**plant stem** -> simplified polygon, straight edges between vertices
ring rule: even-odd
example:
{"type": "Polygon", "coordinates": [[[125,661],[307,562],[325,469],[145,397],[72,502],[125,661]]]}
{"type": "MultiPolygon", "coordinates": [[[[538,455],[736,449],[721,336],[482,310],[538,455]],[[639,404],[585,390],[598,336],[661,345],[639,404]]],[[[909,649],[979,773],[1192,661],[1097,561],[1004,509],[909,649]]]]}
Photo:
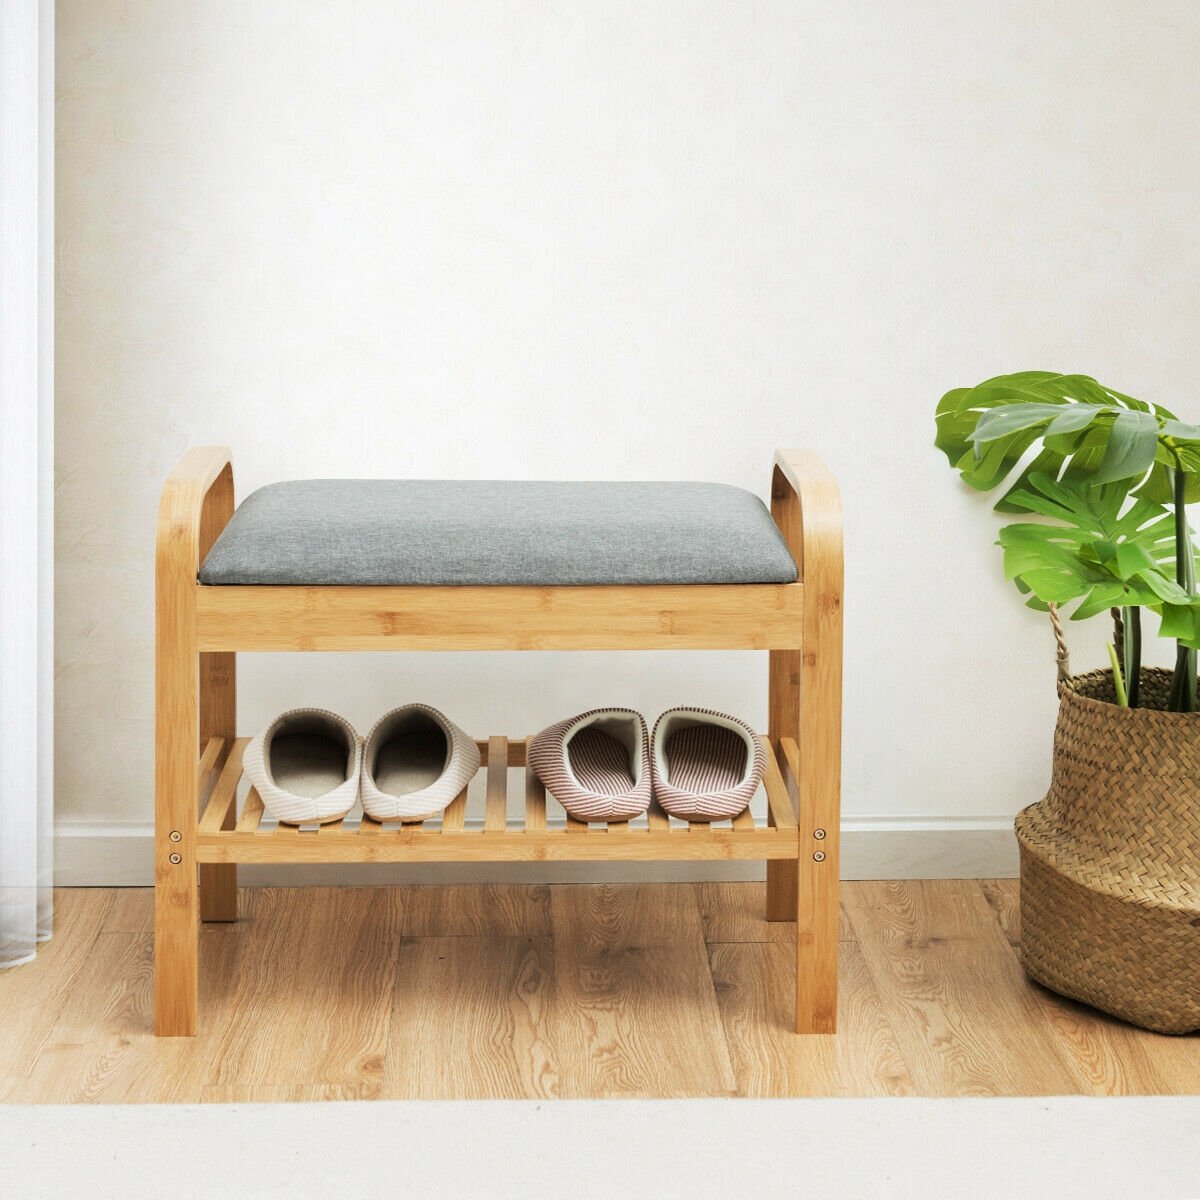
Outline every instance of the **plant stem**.
{"type": "Polygon", "coordinates": [[[1124,638],[1123,644],[1124,672],[1127,686],[1129,707],[1137,707],[1139,702],[1141,657],[1142,647],[1140,606],[1132,606],[1122,609],[1124,638]]]}
{"type": "Polygon", "coordinates": [[[1114,645],[1108,642],[1107,647],[1111,665],[1117,705],[1124,707],[1129,707],[1129,700],[1122,674],[1121,664],[1114,645]]]}
{"type": "MultiPolygon", "coordinates": [[[[1194,553],[1187,521],[1186,506],[1187,476],[1177,461],[1173,476],[1175,541],[1177,581],[1190,597],[1196,593],[1194,553]]],[[[1171,711],[1195,712],[1197,705],[1197,666],[1196,651],[1177,642],[1177,658],[1172,682],[1169,706],[1171,711]]]]}

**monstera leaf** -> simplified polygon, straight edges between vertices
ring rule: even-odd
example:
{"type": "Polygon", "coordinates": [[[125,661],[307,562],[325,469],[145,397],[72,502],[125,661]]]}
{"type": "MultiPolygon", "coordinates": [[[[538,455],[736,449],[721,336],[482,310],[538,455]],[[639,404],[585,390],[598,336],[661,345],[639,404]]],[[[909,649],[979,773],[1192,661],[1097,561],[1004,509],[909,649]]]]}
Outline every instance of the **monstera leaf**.
{"type": "Polygon", "coordinates": [[[997,511],[1036,514],[1052,521],[1008,526],[1001,535],[1007,573],[1034,606],[1074,605],[1073,618],[1083,619],[1110,608],[1121,610],[1126,628],[1124,671],[1131,684],[1127,702],[1136,704],[1140,672],[1141,608],[1149,608],[1161,615],[1159,634],[1179,641],[1168,707],[1174,712],[1198,710],[1196,660],[1200,642],[1200,613],[1194,543],[1186,519],[1186,505],[1200,500],[1200,426],[1180,422],[1170,411],[1105,387],[1091,377],[1036,371],[994,377],[976,386],[947,392],[936,409],[936,443],[967,484],[981,491],[1001,490],[997,511]]]}
{"type": "Polygon", "coordinates": [[[1009,525],[1000,531],[999,544],[1003,547],[1005,573],[1029,599],[1030,607],[1073,606],[1072,619],[1083,620],[1114,607],[1148,607],[1163,618],[1161,633],[1191,646],[1200,646],[1200,599],[1190,595],[1176,580],[1175,526],[1173,513],[1159,503],[1140,496],[1125,508],[1126,492],[1119,482],[1085,484],[1074,480],[1060,481],[1048,474],[1034,472],[1012,498],[1020,510],[1050,518],[1052,523],[1025,522],[1009,525]]]}
{"type": "Polygon", "coordinates": [[[1105,387],[1091,377],[1036,371],[994,377],[974,387],[949,391],[937,406],[937,444],[970,487],[989,492],[1004,483],[1035,444],[1038,452],[1004,491],[995,508],[1002,512],[1020,512],[1032,475],[1045,475],[1065,481],[1089,479],[1096,483],[1124,481],[1123,495],[1135,489],[1146,499],[1163,503],[1172,501],[1173,470],[1180,468],[1188,475],[1186,502],[1200,500],[1200,427],[1179,422],[1170,411],[1105,387]]]}

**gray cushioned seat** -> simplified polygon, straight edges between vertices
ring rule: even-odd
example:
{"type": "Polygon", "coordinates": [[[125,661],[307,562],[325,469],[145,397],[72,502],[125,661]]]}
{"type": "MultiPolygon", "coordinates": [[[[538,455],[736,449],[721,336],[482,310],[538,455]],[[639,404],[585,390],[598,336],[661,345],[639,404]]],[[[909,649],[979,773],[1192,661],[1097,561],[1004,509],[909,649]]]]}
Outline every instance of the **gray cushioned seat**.
{"type": "Polygon", "coordinates": [[[764,503],[750,492],[728,485],[687,482],[575,482],[311,480],[275,483],[255,491],[240,505],[201,566],[200,582],[215,585],[527,585],[777,583],[796,581],[796,566],[764,503]]]}

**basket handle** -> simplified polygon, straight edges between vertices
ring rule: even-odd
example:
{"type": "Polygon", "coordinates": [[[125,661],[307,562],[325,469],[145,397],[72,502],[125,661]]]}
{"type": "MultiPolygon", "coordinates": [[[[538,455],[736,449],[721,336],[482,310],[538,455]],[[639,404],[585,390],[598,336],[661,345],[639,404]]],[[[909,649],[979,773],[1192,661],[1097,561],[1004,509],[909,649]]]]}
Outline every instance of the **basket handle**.
{"type": "Polygon", "coordinates": [[[1048,606],[1049,617],[1056,641],[1057,681],[1059,688],[1069,686],[1070,680],[1070,674],[1069,653],[1061,620],[1056,603],[1050,602],[1048,606]]]}

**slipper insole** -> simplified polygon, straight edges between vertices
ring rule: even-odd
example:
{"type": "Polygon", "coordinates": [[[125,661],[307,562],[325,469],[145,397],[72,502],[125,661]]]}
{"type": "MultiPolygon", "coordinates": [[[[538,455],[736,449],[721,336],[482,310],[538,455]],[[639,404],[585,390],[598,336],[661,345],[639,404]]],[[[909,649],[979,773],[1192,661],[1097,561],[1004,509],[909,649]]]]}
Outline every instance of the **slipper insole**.
{"type": "Polygon", "coordinates": [[[566,752],[572,772],[583,787],[597,794],[613,796],[625,794],[635,786],[630,767],[629,754],[624,744],[616,738],[593,727],[585,727],[567,742],[566,752]]]}
{"type": "Polygon", "coordinates": [[[271,775],[280,788],[293,794],[306,797],[318,797],[341,785],[347,778],[348,752],[345,743],[332,737],[311,733],[277,735],[270,743],[269,753],[271,775]]]}
{"type": "Polygon", "coordinates": [[[669,784],[699,796],[735,788],[745,776],[747,764],[747,749],[744,740],[732,730],[713,725],[697,725],[684,728],[668,735],[663,746],[669,784]]]}
{"type": "Polygon", "coordinates": [[[445,736],[441,732],[422,731],[398,734],[390,738],[380,746],[374,769],[375,782],[380,791],[392,795],[403,795],[422,790],[436,782],[442,774],[447,759],[447,745],[445,736]]]}

